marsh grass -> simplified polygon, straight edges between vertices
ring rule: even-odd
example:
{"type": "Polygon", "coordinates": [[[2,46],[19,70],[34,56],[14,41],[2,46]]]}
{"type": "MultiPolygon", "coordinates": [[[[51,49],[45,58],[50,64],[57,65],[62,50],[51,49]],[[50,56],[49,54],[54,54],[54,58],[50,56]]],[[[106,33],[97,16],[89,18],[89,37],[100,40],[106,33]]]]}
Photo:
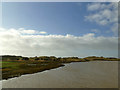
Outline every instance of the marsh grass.
{"type": "Polygon", "coordinates": [[[61,63],[55,62],[47,62],[33,61],[13,61],[15,62],[9,61],[4,62],[6,61],[2,62],[2,79],[6,79],[20,76],[24,74],[30,74],[43,71],[46,70],[52,69],[55,68],[62,66],[65,66],[61,63]]]}

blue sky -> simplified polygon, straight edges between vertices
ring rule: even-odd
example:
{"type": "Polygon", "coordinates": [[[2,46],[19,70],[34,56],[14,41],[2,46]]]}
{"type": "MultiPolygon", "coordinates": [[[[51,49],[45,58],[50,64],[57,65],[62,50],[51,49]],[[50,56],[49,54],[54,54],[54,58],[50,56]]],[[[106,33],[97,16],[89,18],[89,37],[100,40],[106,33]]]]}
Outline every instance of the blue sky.
{"type": "Polygon", "coordinates": [[[23,2],[15,3],[9,2],[7,3],[3,3],[3,23],[3,27],[8,28],[14,28],[16,29],[21,28],[46,31],[49,34],[58,34],[62,35],[71,34],[77,36],[79,36],[84,35],[84,34],[93,32],[92,30],[96,29],[100,31],[99,33],[96,33],[96,36],[113,36],[113,34],[112,32],[106,33],[107,30],[109,30],[111,25],[106,25],[102,26],[97,24],[94,22],[90,22],[85,20],[85,16],[90,15],[88,14],[94,13],[94,11],[92,12],[87,10],[87,5],[90,4],[86,2],[84,3],[71,3],[73,2],[56,3],[50,2],[52,3],[33,2],[29,3],[30,2],[22,3],[23,2]]]}
{"type": "Polygon", "coordinates": [[[117,20],[118,22],[118,16],[117,3],[112,2],[106,3],[98,2],[90,3],[86,2],[82,3],[72,2],[62,2],[64,3],[58,2],[44,2],[46,3],[40,2],[17,2],[19,3],[12,2],[5,3],[5,1],[2,5],[2,27],[0,27],[0,50],[2,50],[2,54],[0,51],[0,54],[12,55],[33,56],[58,56],[62,57],[67,56],[76,56],[80,57],[93,56],[118,57],[118,38],[116,37],[118,33],[118,25],[117,20]]]}

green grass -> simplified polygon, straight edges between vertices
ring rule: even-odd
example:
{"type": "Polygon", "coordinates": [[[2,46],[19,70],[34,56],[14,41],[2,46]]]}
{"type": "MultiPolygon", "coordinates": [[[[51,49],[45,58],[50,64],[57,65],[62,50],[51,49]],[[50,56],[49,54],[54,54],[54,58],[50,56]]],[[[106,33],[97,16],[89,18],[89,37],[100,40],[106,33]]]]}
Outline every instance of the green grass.
{"type": "Polygon", "coordinates": [[[33,61],[14,61],[16,62],[9,61],[6,61],[2,62],[2,79],[6,79],[18,76],[25,74],[29,74],[39,72],[46,70],[53,69],[51,68],[56,68],[64,65],[61,64],[63,63],[54,62],[46,61],[48,62],[33,61]]]}

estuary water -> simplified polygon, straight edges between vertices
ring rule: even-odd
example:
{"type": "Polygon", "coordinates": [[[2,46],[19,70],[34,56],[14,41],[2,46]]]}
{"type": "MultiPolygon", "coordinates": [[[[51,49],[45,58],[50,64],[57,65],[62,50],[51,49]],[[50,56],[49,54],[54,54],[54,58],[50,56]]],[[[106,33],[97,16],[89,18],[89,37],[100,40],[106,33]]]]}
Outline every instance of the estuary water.
{"type": "Polygon", "coordinates": [[[90,62],[79,62],[67,64],[63,67],[58,68],[36,73],[34,74],[22,75],[22,76],[2,81],[2,87],[5,88],[117,88],[118,86],[118,61],[92,61],[90,62]]]}

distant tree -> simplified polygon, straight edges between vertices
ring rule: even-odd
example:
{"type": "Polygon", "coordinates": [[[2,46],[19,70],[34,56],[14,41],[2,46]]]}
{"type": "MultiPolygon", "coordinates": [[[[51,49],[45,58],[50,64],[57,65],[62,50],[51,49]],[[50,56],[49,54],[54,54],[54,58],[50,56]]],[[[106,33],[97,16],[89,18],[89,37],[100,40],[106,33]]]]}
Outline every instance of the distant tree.
{"type": "Polygon", "coordinates": [[[29,58],[27,57],[22,57],[22,60],[29,60],[29,58]]]}

